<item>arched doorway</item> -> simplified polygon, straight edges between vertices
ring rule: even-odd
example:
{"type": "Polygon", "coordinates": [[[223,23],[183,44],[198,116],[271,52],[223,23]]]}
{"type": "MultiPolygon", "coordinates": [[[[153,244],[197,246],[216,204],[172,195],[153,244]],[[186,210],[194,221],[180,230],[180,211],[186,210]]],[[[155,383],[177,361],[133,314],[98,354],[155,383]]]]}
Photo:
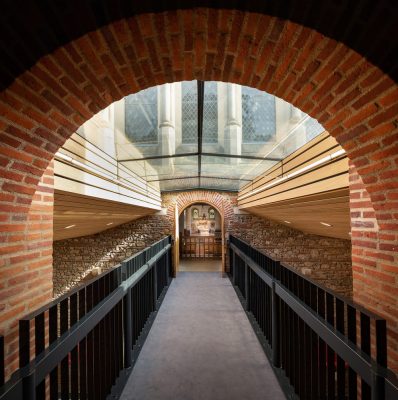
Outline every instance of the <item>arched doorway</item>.
{"type": "Polygon", "coordinates": [[[223,237],[223,218],[219,211],[213,206],[207,203],[194,203],[180,212],[178,224],[179,228],[179,254],[179,271],[194,272],[204,271],[215,272],[222,272],[223,247],[222,245],[223,237]]]}
{"type": "Polygon", "coordinates": [[[179,217],[184,210],[196,203],[207,204],[216,210],[221,215],[221,230],[222,262],[221,273],[228,271],[228,258],[226,252],[226,242],[229,230],[230,221],[234,213],[233,205],[235,201],[233,194],[228,192],[222,193],[209,190],[197,190],[193,191],[168,193],[163,195],[163,201],[167,209],[168,218],[174,222],[174,228],[173,230],[175,243],[174,250],[174,271],[178,274],[178,270],[180,255],[179,246],[180,240],[180,236],[179,217]]]}

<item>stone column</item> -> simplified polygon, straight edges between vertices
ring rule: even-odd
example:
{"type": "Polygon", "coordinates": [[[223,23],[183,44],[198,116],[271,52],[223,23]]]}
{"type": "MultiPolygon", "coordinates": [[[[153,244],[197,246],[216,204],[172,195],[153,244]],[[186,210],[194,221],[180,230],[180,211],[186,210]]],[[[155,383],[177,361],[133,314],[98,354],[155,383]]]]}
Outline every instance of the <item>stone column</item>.
{"type": "MultiPolygon", "coordinates": [[[[229,154],[242,155],[242,128],[241,119],[239,109],[241,106],[241,90],[239,86],[235,84],[227,83],[227,119],[224,134],[224,144],[225,152],[229,154]]],[[[230,163],[235,164],[240,160],[231,158],[230,163]]]]}
{"type": "MultiPolygon", "coordinates": [[[[176,143],[174,116],[175,112],[174,103],[174,88],[172,84],[165,84],[159,87],[159,127],[160,149],[163,155],[169,155],[175,154],[175,141],[176,143]]],[[[163,159],[163,166],[172,166],[172,159],[163,159]]]]}

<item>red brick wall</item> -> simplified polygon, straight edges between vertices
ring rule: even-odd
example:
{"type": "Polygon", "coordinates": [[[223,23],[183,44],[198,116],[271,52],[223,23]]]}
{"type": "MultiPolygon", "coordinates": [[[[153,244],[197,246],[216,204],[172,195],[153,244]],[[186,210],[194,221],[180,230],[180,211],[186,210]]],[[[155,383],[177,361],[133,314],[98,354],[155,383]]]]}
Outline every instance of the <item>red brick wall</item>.
{"type": "Polygon", "coordinates": [[[394,213],[395,202],[393,197],[398,197],[391,194],[380,194],[380,196],[387,196],[391,202],[384,207],[390,212],[384,214],[386,221],[382,219],[378,222],[370,196],[355,168],[351,163],[350,170],[350,198],[353,275],[353,286],[354,300],[375,312],[387,320],[388,335],[389,367],[398,370],[398,238],[395,226],[388,221],[391,217],[388,213],[394,213]]]}
{"type": "MultiPolygon", "coordinates": [[[[288,21],[265,15],[247,12],[201,8],[199,9],[139,15],[96,29],[90,26],[90,32],[38,60],[34,66],[20,75],[9,87],[0,93],[0,160],[2,225],[13,225],[3,229],[3,237],[7,236],[6,228],[22,233],[25,225],[12,219],[25,215],[40,178],[56,151],[79,126],[93,115],[114,101],[141,89],[166,82],[196,79],[230,81],[259,88],[284,99],[320,121],[340,143],[356,166],[371,199],[379,225],[379,235],[393,235],[396,244],[398,228],[398,126],[396,118],[398,109],[398,87],[392,79],[358,53],[316,31],[288,21]]],[[[1,243],[2,263],[8,265],[17,257],[31,252],[23,235],[14,234],[15,244],[1,243]]],[[[378,249],[377,259],[380,263],[393,252],[386,248],[394,242],[390,240],[378,249]]],[[[396,260],[391,264],[394,272],[397,264],[396,260]]]]}
{"type": "MultiPolygon", "coordinates": [[[[41,178],[30,205],[22,202],[14,206],[15,213],[11,215],[2,208],[0,215],[0,232],[2,257],[0,261],[0,332],[5,335],[5,352],[8,357],[8,363],[7,374],[16,368],[18,361],[17,356],[18,342],[17,320],[26,314],[52,299],[53,284],[52,255],[53,233],[53,205],[54,201],[53,190],[53,163],[51,162],[41,178]],[[12,256],[8,257],[6,253],[10,254],[12,248],[12,256]]],[[[16,195],[9,193],[2,193],[3,198],[7,195],[10,199],[16,195]]]]}

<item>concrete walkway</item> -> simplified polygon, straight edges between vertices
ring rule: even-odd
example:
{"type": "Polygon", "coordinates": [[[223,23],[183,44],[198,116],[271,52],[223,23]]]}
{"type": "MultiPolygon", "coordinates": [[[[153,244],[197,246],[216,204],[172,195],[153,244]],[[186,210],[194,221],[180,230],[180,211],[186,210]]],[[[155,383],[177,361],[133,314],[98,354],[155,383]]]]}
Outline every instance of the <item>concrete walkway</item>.
{"type": "Polygon", "coordinates": [[[277,381],[229,280],[221,277],[219,273],[197,272],[181,272],[172,283],[124,390],[120,400],[248,400],[285,399],[277,381]]]}

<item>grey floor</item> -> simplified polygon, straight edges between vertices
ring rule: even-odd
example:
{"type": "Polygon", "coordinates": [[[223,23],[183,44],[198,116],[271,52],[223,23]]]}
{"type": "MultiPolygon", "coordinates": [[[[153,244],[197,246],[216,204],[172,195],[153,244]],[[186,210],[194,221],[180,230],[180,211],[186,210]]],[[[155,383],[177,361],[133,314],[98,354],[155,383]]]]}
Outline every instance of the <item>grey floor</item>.
{"type": "Polygon", "coordinates": [[[172,283],[166,296],[121,397],[122,400],[132,399],[141,400],[219,400],[268,399],[277,400],[285,398],[229,280],[214,272],[181,272],[172,283]]]}

